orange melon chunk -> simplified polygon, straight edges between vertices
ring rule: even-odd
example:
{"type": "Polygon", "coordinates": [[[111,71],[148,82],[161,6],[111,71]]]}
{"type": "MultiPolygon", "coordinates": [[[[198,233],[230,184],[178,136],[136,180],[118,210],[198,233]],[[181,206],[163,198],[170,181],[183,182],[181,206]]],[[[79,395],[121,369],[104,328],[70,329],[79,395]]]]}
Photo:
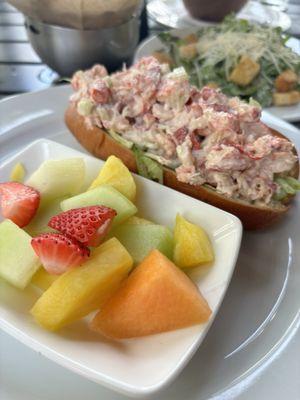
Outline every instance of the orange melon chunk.
{"type": "Polygon", "coordinates": [[[97,331],[108,338],[119,339],[138,337],[174,330],[206,322],[209,318],[211,311],[208,304],[192,281],[166,257],[157,250],[153,250],[132,273],[115,293],[104,305],[91,322],[91,329],[97,331]]]}

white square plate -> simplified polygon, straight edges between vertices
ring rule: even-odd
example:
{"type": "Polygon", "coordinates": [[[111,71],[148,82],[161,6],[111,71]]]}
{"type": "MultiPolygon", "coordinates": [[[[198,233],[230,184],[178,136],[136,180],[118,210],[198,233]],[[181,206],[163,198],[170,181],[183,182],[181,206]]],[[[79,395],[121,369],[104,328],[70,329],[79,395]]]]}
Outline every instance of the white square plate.
{"type": "MultiPolygon", "coordinates": [[[[43,330],[36,325],[28,312],[38,296],[31,286],[23,292],[17,290],[2,281],[0,283],[0,320],[2,329],[25,344],[63,366],[105,386],[127,395],[136,397],[153,393],[164,387],[174,379],[190,359],[203,340],[218,310],[230,281],[240,247],[242,229],[240,221],[234,216],[216,208],[141,177],[135,176],[138,189],[137,205],[141,215],[172,228],[176,213],[179,212],[192,221],[204,227],[211,237],[215,251],[215,263],[205,274],[196,268],[190,275],[207,300],[213,312],[211,319],[208,323],[189,328],[139,339],[135,339],[118,342],[103,341],[97,334],[89,331],[84,320],[76,323],[58,333],[50,333],[43,330]]],[[[80,156],[84,158],[87,169],[87,184],[96,176],[103,162],[97,159],[63,145],[47,140],[42,139],[34,142],[6,161],[0,166],[1,180],[7,179],[12,166],[17,162],[23,162],[29,174],[45,160],[80,156]]]]}

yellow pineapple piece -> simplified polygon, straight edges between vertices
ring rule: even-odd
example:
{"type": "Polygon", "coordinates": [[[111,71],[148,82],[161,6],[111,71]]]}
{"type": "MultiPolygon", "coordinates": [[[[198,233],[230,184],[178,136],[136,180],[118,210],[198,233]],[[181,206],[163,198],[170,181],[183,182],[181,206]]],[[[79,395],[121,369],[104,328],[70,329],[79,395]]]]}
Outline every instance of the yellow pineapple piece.
{"type": "Polygon", "coordinates": [[[176,265],[182,268],[192,268],[204,263],[208,263],[214,261],[214,254],[212,246],[208,236],[204,230],[201,227],[191,223],[184,218],[179,214],[177,214],[174,235],[175,246],[174,249],[174,261],[176,265]]]}
{"type": "Polygon", "coordinates": [[[116,238],[112,238],[93,250],[89,260],[81,267],[68,271],[63,274],[45,291],[32,308],[31,313],[40,325],[49,330],[56,330],[88,314],[92,311],[99,308],[119,287],[122,281],[126,278],[132,267],[133,263],[132,258],[127,251],[116,238]]]}
{"type": "Polygon", "coordinates": [[[32,284],[40,289],[44,291],[48,289],[52,284],[54,281],[58,279],[58,275],[53,275],[49,274],[43,267],[36,272],[31,281],[32,284]]]}
{"type": "Polygon", "coordinates": [[[21,183],[24,181],[25,173],[25,169],[22,163],[21,164],[20,162],[16,164],[11,171],[10,176],[10,181],[18,182],[21,183]]]}
{"type": "Polygon", "coordinates": [[[108,184],[112,186],[120,192],[130,200],[134,201],[136,194],[136,185],[132,175],[128,169],[123,163],[120,159],[112,155],[106,161],[104,165],[100,171],[96,179],[94,180],[89,188],[89,190],[99,186],[103,184],[108,184]]]}

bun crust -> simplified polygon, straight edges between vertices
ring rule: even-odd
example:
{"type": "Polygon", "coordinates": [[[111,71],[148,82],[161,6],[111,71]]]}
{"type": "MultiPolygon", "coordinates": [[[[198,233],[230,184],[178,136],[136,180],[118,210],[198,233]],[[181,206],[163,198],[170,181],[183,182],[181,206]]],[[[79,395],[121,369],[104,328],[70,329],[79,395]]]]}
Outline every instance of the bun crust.
{"type": "MultiPolygon", "coordinates": [[[[289,203],[279,207],[273,208],[265,206],[256,206],[249,204],[245,201],[233,200],[222,195],[213,190],[203,186],[196,186],[181,182],[177,180],[176,174],[173,170],[164,167],[164,184],[169,187],[229,212],[237,216],[242,222],[244,228],[249,230],[260,229],[266,227],[274,222],[287,212],[289,208],[289,203]]],[[[112,154],[120,158],[129,169],[133,172],[137,172],[137,168],[134,154],[131,150],[121,145],[108,135],[104,130],[97,127],[87,128],[83,117],[77,111],[74,105],[70,104],[65,113],[65,122],[70,131],[83,147],[96,157],[105,160],[112,154]]],[[[298,178],[299,170],[299,162],[291,172],[291,176],[298,178]]],[[[285,138],[281,133],[271,129],[272,134],[285,138]]]]}

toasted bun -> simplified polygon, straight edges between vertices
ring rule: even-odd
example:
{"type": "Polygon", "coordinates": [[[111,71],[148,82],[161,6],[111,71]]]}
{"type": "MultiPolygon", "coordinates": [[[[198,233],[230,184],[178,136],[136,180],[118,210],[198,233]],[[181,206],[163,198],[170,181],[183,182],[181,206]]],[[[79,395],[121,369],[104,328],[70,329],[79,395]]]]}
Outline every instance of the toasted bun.
{"type": "MultiPolygon", "coordinates": [[[[177,180],[175,172],[169,168],[164,168],[164,184],[169,187],[227,211],[237,216],[242,222],[245,229],[258,229],[266,227],[277,220],[289,210],[289,204],[281,205],[277,207],[257,206],[252,205],[244,201],[233,200],[220,194],[213,190],[203,186],[196,186],[181,182],[177,180]]],[[[113,139],[103,130],[97,127],[87,128],[83,117],[79,115],[75,107],[71,103],[65,113],[65,121],[68,128],[83,147],[95,156],[104,160],[108,158],[112,154],[120,158],[132,172],[137,172],[137,168],[135,158],[133,152],[129,149],[121,145],[113,139]]],[[[298,177],[299,169],[299,163],[295,167],[291,172],[291,176],[298,177]]],[[[285,137],[278,132],[271,129],[273,134],[281,137],[285,137]]]]}

